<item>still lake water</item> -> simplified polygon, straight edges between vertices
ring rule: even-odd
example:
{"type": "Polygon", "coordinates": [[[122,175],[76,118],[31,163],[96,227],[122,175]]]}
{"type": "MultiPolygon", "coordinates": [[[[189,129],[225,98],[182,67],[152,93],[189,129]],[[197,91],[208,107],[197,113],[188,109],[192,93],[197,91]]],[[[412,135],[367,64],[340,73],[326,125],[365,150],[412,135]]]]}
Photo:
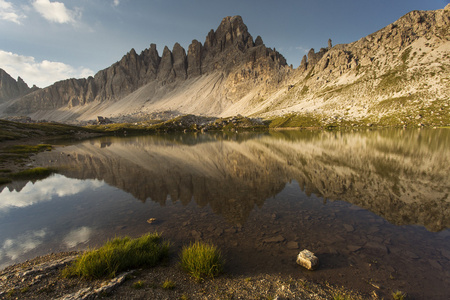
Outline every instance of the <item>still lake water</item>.
{"type": "Polygon", "coordinates": [[[174,252],[195,239],[212,241],[222,249],[227,259],[227,272],[247,276],[263,272],[340,284],[366,292],[376,291],[389,296],[391,291],[399,289],[419,299],[450,299],[450,133],[450,129],[424,129],[419,130],[384,130],[349,132],[287,131],[253,134],[183,134],[117,138],[107,137],[75,143],[67,143],[50,152],[42,153],[34,157],[36,165],[57,167],[58,173],[46,179],[34,182],[16,182],[0,188],[0,268],[43,254],[96,247],[112,237],[127,235],[135,237],[157,230],[174,243],[174,252]],[[318,271],[305,271],[295,264],[296,254],[304,248],[316,253],[322,263],[318,271]],[[148,218],[156,218],[156,222],[149,224],[148,218]]]}

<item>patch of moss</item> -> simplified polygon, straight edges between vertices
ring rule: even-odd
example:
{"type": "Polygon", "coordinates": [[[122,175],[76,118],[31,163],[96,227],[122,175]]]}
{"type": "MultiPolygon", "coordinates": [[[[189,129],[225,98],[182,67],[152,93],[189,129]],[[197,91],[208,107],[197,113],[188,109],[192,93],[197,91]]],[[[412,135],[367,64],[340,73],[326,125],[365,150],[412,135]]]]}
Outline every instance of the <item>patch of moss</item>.
{"type": "Polygon", "coordinates": [[[304,79],[304,81],[306,81],[311,78],[313,74],[313,70],[311,69],[307,74],[304,79]]]}
{"type": "Polygon", "coordinates": [[[408,48],[404,50],[401,56],[401,61],[402,59],[403,64],[406,64],[412,50],[411,46],[410,48],[409,46],[408,48]]]}
{"type": "Polygon", "coordinates": [[[388,110],[401,108],[403,106],[413,99],[413,96],[403,96],[401,97],[389,98],[381,101],[372,108],[373,111],[373,109],[378,110],[388,110]]]}
{"type": "Polygon", "coordinates": [[[269,123],[269,128],[281,128],[296,127],[300,128],[321,127],[322,123],[320,121],[316,116],[308,114],[289,114],[283,116],[272,119],[270,125],[269,123]]]}
{"type": "Polygon", "coordinates": [[[394,91],[401,91],[402,85],[403,82],[407,81],[407,75],[405,71],[405,69],[402,65],[402,67],[398,67],[386,73],[381,76],[381,80],[378,85],[378,89],[385,90],[385,92],[396,90],[394,91]]]}
{"type": "Polygon", "coordinates": [[[48,144],[40,144],[38,145],[17,145],[9,147],[7,147],[4,151],[11,153],[23,154],[36,153],[44,151],[50,151],[52,148],[52,146],[48,144]]]}
{"type": "Polygon", "coordinates": [[[309,87],[305,85],[302,87],[302,90],[300,92],[301,95],[304,95],[308,93],[309,89],[309,87]]]}

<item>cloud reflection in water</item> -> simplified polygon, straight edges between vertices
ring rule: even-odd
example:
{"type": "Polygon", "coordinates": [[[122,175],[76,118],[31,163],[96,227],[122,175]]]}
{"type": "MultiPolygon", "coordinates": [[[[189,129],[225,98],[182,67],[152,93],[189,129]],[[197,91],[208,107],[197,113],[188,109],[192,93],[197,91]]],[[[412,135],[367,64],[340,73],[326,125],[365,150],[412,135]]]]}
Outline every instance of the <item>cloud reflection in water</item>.
{"type": "Polygon", "coordinates": [[[65,243],[67,247],[72,248],[78,245],[78,244],[82,244],[88,242],[93,230],[86,226],[75,229],[68,233],[64,239],[64,243],[65,243]]]}
{"type": "Polygon", "coordinates": [[[32,182],[28,182],[24,188],[20,192],[14,191],[10,191],[5,188],[0,194],[0,212],[6,212],[12,208],[21,208],[43,202],[50,201],[55,198],[78,194],[86,190],[95,190],[105,185],[104,181],[98,180],[88,180],[70,179],[62,175],[56,174],[44,180],[38,181],[33,184],[32,182]]]}
{"type": "Polygon", "coordinates": [[[14,260],[20,256],[34,249],[43,243],[43,239],[47,234],[47,230],[46,228],[34,231],[29,231],[21,235],[14,239],[6,239],[0,249],[0,260],[4,260],[5,257],[14,260]]]}

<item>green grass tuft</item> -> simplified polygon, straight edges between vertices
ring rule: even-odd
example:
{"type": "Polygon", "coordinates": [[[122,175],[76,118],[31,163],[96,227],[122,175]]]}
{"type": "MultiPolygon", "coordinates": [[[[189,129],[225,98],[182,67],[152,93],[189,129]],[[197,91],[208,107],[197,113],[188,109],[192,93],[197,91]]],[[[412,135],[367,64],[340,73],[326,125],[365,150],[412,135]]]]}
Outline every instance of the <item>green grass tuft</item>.
{"type": "Polygon", "coordinates": [[[144,282],[141,280],[134,282],[132,286],[133,288],[138,289],[142,289],[144,286],[144,282]]]}
{"type": "Polygon", "coordinates": [[[175,289],[176,286],[174,282],[168,279],[166,280],[165,280],[161,287],[166,290],[171,290],[175,289]]]}
{"type": "Polygon", "coordinates": [[[188,246],[184,246],[180,257],[181,259],[181,267],[193,277],[197,280],[200,281],[207,277],[212,278],[220,274],[223,270],[224,260],[220,251],[217,247],[212,244],[198,241],[188,246]]]}
{"type": "Polygon", "coordinates": [[[130,237],[118,238],[108,241],[105,245],[98,249],[87,252],[81,256],[73,263],[64,269],[62,273],[63,277],[79,277],[89,279],[95,279],[105,277],[113,278],[120,272],[124,271],[131,268],[146,267],[151,267],[155,266],[162,260],[168,257],[170,244],[162,241],[161,235],[157,233],[152,234],[148,234],[136,239],[131,239],[130,237]]]}
{"type": "Polygon", "coordinates": [[[392,293],[392,298],[395,300],[402,300],[406,299],[406,294],[398,290],[392,293]]]}

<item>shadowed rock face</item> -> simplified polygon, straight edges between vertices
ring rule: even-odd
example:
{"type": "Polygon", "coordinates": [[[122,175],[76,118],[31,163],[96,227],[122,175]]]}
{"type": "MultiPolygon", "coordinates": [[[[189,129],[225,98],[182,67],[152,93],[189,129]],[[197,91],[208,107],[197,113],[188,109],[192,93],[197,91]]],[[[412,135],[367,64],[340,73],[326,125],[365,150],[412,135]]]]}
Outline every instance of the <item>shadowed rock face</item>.
{"type": "Polygon", "coordinates": [[[186,204],[193,198],[199,206],[210,205],[214,211],[233,223],[243,224],[253,209],[264,204],[265,200],[281,192],[289,181],[295,180],[308,196],[314,194],[328,200],[342,200],[370,210],[396,225],[415,224],[422,225],[431,231],[438,231],[450,227],[450,189],[449,182],[450,136],[448,130],[432,130],[428,131],[383,131],[356,133],[298,132],[278,132],[268,135],[245,138],[235,141],[209,135],[203,136],[203,140],[185,135],[174,138],[151,137],[122,139],[109,138],[66,147],[58,151],[48,152],[38,156],[40,163],[47,166],[50,160],[55,167],[62,167],[60,172],[66,176],[83,179],[97,178],[132,194],[142,201],[150,199],[163,205],[168,197],[186,204]]]}
{"type": "Polygon", "coordinates": [[[37,89],[35,86],[33,88],[29,88],[27,84],[21,79],[23,78],[18,77],[17,81],[15,80],[7,73],[2,69],[0,69],[0,103],[23,96],[37,89]]]}

